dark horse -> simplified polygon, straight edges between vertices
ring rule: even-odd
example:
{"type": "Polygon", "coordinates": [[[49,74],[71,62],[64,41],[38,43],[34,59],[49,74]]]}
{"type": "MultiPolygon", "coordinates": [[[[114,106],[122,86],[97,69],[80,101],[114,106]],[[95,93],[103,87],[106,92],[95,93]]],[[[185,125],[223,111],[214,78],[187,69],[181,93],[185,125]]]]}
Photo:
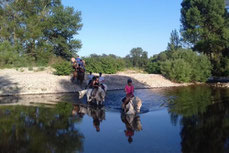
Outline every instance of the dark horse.
{"type": "Polygon", "coordinates": [[[74,82],[76,78],[78,83],[79,82],[81,86],[84,80],[85,72],[85,71],[81,66],[77,66],[76,62],[75,64],[74,62],[73,67],[74,69],[72,81],[74,82]]]}

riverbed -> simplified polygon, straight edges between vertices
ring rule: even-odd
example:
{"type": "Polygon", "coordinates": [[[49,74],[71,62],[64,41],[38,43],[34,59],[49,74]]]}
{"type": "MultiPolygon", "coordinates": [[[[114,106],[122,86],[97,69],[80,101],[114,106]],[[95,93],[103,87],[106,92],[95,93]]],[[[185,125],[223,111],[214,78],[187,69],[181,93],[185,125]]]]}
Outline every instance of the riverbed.
{"type": "Polygon", "coordinates": [[[229,152],[229,90],[224,88],[214,88],[210,86],[191,86],[187,87],[179,87],[163,89],[146,89],[136,90],[135,95],[142,99],[143,105],[140,113],[135,115],[126,115],[121,112],[120,105],[120,101],[124,94],[122,90],[112,91],[108,92],[105,103],[103,107],[97,107],[87,104],[85,99],[79,100],[75,94],[41,95],[34,98],[33,95],[15,98],[10,97],[16,101],[10,103],[6,100],[0,107],[0,152],[8,153],[23,152],[36,153],[40,152],[67,153],[75,152],[98,153],[124,153],[128,152],[135,153],[201,153],[222,153],[229,152]]]}

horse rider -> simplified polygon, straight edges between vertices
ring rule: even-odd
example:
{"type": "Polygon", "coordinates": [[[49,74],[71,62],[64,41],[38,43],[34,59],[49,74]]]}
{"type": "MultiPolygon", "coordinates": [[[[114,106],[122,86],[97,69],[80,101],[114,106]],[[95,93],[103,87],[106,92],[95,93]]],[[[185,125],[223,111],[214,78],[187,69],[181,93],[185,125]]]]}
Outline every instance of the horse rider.
{"type": "Polygon", "coordinates": [[[134,95],[134,86],[132,84],[132,80],[130,79],[127,80],[127,86],[126,84],[125,89],[126,97],[122,99],[123,105],[122,103],[122,107],[124,110],[127,104],[128,104],[132,97],[133,99],[134,95]]]}
{"type": "Polygon", "coordinates": [[[101,71],[99,74],[99,82],[101,86],[101,87],[104,91],[105,89],[104,85],[103,85],[105,80],[104,77],[103,78],[101,71]]]}
{"type": "Polygon", "coordinates": [[[96,95],[97,91],[100,86],[99,82],[99,78],[95,76],[94,76],[90,82],[89,83],[89,88],[93,89],[92,90],[92,91],[91,95],[94,96],[96,95]]]}

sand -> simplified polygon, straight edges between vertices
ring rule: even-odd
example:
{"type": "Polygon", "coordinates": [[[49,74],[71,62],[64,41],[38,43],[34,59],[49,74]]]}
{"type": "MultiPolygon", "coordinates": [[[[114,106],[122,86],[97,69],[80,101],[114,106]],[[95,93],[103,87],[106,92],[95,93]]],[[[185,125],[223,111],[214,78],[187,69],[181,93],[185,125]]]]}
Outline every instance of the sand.
{"type": "MultiPolygon", "coordinates": [[[[45,94],[75,92],[81,90],[85,87],[87,80],[87,76],[85,76],[85,80],[83,85],[81,86],[76,83],[71,82],[71,76],[58,76],[53,74],[54,70],[51,68],[47,68],[43,71],[37,71],[35,67],[31,72],[26,68],[17,70],[13,69],[4,69],[0,70],[0,96],[7,95],[14,95],[37,94],[45,94]]],[[[132,78],[135,88],[160,88],[169,87],[186,86],[190,84],[181,84],[172,82],[161,75],[157,74],[147,74],[139,73],[132,71],[126,71],[115,74],[110,75],[108,74],[104,75],[105,79],[105,83],[108,87],[108,90],[114,90],[123,89],[125,85],[128,78],[132,78]]],[[[99,74],[94,74],[97,75],[99,74]]]]}

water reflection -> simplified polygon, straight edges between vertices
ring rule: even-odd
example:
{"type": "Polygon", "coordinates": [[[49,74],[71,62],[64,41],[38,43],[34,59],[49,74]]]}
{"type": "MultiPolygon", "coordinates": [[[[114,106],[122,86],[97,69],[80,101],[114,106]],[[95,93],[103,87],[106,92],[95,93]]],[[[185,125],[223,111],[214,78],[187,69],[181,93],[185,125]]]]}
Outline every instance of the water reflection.
{"type": "Polygon", "coordinates": [[[94,106],[90,105],[82,104],[74,104],[72,112],[72,115],[77,116],[81,118],[83,118],[86,113],[89,117],[92,117],[93,121],[93,125],[98,133],[99,131],[100,133],[100,124],[104,119],[105,121],[105,108],[103,107],[94,106]]]}
{"type": "Polygon", "coordinates": [[[0,153],[12,153],[19,152],[27,153],[25,152],[42,153],[50,152],[55,153],[65,153],[78,152],[83,151],[83,135],[76,129],[74,125],[80,123],[80,119],[69,117],[71,114],[72,105],[65,103],[59,103],[55,109],[40,107],[11,106],[0,107],[0,145],[0,153]]]}
{"type": "Polygon", "coordinates": [[[220,153],[229,152],[229,91],[225,89],[213,88],[205,87],[199,86],[201,87],[178,88],[168,93],[169,97],[169,101],[168,110],[170,114],[172,122],[175,126],[179,120],[182,127],[180,134],[182,140],[181,144],[182,146],[182,153],[220,153]]]}
{"type": "Polygon", "coordinates": [[[136,131],[142,131],[142,125],[140,120],[140,116],[136,114],[126,114],[122,113],[121,115],[121,119],[124,124],[125,124],[126,128],[124,131],[126,137],[128,137],[128,142],[131,143],[133,142],[133,138],[135,130],[136,131]]]}

